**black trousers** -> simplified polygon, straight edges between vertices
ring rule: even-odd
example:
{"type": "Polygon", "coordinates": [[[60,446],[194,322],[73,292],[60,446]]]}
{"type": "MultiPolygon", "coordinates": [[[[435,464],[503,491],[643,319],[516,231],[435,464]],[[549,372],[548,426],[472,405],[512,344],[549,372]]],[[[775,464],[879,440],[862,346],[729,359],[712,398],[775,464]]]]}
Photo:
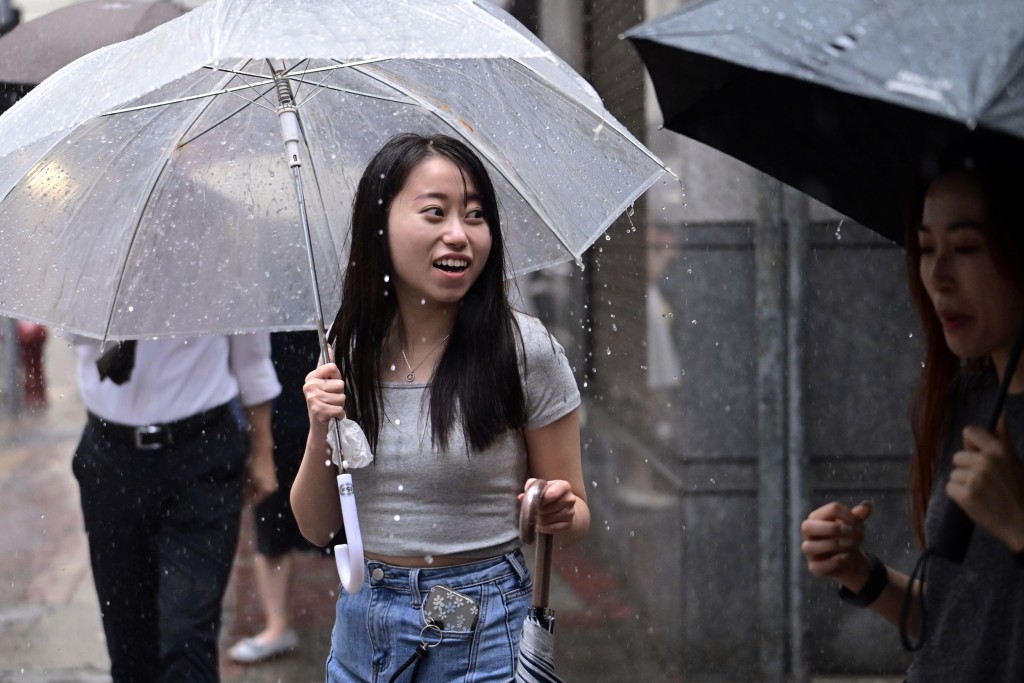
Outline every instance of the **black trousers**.
{"type": "Polygon", "coordinates": [[[96,589],[99,599],[114,683],[202,683],[219,681],[217,646],[221,619],[221,606],[238,540],[248,439],[227,410],[186,438],[179,434],[172,444],[151,450],[144,449],[93,419],[87,425],[72,463],[78,482],[96,589]]]}

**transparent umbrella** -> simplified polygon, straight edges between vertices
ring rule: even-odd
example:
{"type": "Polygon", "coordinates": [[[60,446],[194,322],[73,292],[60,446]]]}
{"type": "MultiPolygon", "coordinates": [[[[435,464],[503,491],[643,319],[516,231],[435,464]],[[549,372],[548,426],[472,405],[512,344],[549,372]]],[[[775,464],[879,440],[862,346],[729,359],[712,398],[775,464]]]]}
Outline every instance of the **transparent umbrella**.
{"type": "MultiPolygon", "coordinates": [[[[510,16],[485,2],[469,0],[215,0],[132,40],[91,53],[55,73],[0,118],[0,314],[42,322],[72,333],[106,340],[318,328],[325,356],[323,309],[340,306],[341,266],[346,260],[351,198],[365,163],[386,138],[401,131],[442,132],[462,138],[481,155],[495,184],[513,272],[522,273],[576,258],[667,169],[606,111],[593,89],[510,16]]],[[[354,505],[350,482],[339,481],[350,544],[354,505]]],[[[361,570],[361,559],[352,555],[352,572],[361,570]]]]}
{"type": "Polygon", "coordinates": [[[513,269],[517,274],[576,258],[665,170],[605,109],[589,85],[510,17],[489,4],[467,0],[219,0],[204,5],[140,37],[93,52],[50,77],[0,119],[0,312],[87,336],[115,339],[316,327],[302,231],[283,228],[301,223],[293,178],[302,180],[312,248],[326,308],[338,307],[351,198],[365,162],[387,137],[402,131],[443,132],[464,138],[485,159],[498,191],[513,269]],[[282,151],[278,110],[288,120],[301,165],[291,166],[282,151]]]}

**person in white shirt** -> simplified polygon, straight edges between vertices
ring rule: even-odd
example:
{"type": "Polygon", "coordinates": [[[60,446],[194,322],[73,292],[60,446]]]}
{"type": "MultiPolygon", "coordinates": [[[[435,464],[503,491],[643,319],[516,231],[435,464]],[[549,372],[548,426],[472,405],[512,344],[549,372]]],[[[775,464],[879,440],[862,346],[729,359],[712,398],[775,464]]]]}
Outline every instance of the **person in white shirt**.
{"type": "Polygon", "coordinates": [[[72,465],[80,487],[81,503],[114,683],[183,682],[218,681],[218,645],[221,605],[237,544],[244,491],[254,502],[276,490],[270,424],[270,402],[281,390],[271,361],[269,333],[127,342],[102,349],[97,341],[76,339],[79,384],[88,419],[72,465]],[[229,406],[237,397],[248,421],[248,434],[229,406]]]}

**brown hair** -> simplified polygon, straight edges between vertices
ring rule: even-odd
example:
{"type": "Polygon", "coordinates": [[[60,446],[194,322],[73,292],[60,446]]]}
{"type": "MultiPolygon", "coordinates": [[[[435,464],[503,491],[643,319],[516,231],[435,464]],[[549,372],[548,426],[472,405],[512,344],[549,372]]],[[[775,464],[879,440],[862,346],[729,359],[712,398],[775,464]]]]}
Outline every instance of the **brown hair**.
{"type": "MultiPolygon", "coordinates": [[[[919,231],[925,193],[930,182],[923,181],[919,192],[908,207],[904,241],[910,293],[922,322],[925,342],[924,364],[911,409],[911,419],[915,444],[908,485],[908,502],[912,524],[921,545],[926,546],[924,522],[934,480],[940,446],[949,435],[949,400],[953,384],[960,370],[961,361],[946,345],[941,324],[921,280],[919,231]]],[[[1019,164],[1008,168],[1000,164],[980,162],[977,157],[962,157],[954,164],[947,165],[933,180],[948,173],[961,172],[974,179],[981,190],[989,218],[981,230],[995,265],[1001,274],[1013,283],[1024,300],[1024,224],[1024,180],[1019,164]]]]}

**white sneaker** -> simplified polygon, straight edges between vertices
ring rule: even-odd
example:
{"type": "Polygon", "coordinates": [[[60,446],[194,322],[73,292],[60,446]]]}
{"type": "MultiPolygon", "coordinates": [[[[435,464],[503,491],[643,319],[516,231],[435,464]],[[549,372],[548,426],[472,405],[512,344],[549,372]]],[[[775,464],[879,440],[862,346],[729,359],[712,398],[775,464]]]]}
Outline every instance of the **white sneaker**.
{"type": "Polygon", "coordinates": [[[276,639],[269,642],[264,642],[254,637],[246,638],[238,642],[228,650],[228,657],[237,663],[248,664],[254,663],[284,655],[296,649],[299,644],[299,639],[297,634],[293,629],[289,629],[276,639]]]}

